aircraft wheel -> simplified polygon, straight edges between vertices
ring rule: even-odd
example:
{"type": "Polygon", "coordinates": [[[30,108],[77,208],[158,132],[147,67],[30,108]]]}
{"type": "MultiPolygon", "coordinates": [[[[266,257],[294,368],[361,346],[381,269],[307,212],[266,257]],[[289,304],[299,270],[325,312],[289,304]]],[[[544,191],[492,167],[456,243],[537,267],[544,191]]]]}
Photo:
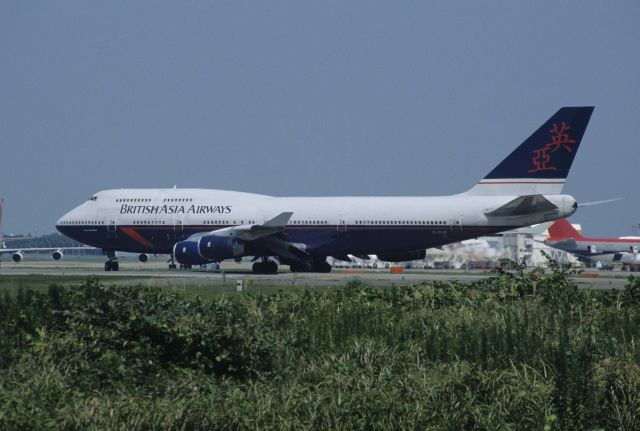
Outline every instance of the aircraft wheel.
{"type": "Polygon", "coordinates": [[[112,262],[110,261],[106,261],[104,265],[105,272],[106,271],[111,271],[112,269],[112,262]]]}
{"type": "Polygon", "coordinates": [[[290,266],[290,271],[295,273],[302,272],[310,272],[312,269],[310,265],[306,264],[293,264],[291,265],[290,266]]]}
{"type": "Polygon", "coordinates": [[[176,264],[174,263],[170,263],[169,265],[169,269],[176,269],[176,264]]]}
{"type": "Polygon", "coordinates": [[[266,273],[266,267],[265,263],[261,262],[255,262],[252,266],[252,272],[256,274],[261,274],[266,273]]]}
{"type": "Polygon", "coordinates": [[[332,268],[330,264],[325,261],[326,262],[319,262],[314,265],[313,270],[314,272],[325,273],[330,273],[332,268]]]}
{"type": "Polygon", "coordinates": [[[119,269],[119,263],[118,261],[115,261],[111,262],[111,267],[112,271],[118,271],[119,269]]]}
{"type": "Polygon", "coordinates": [[[265,269],[265,273],[270,274],[277,274],[278,270],[278,265],[275,261],[271,260],[268,261],[264,263],[265,269]]]}

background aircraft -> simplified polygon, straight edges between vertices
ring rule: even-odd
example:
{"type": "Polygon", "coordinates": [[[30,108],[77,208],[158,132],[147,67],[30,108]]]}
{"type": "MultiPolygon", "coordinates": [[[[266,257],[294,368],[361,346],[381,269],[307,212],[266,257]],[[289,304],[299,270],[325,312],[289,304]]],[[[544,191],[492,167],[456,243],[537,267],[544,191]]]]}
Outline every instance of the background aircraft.
{"type": "Polygon", "coordinates": [[[4,254],[10,254],[13,261],[17,263],[22,261],[25,253],[34,253],[51,252],[51,259],[58,260],[62,259],[66,250],[88,249],[93,247],[34,247],[12,248],[6,248],[7,242],[24,239],[24,236],[13,236],[9,238],[5,238],[1,231],[3,210],[4,210],[4,199],[0,197],[0,256],[4,254]]]}
{"type": "Polygon", "coordinates": [[[549,238],[544,241],[546,245],[572,253],[585,260],[604,262],[617,262],[632,265],[636,265],[640,264],[640,256],[638,252],[640,249],[640,237],[601,238],[587,237],[578,232],[574,227],[567,219],[563,218],[554,222],[549,228],[549,238]]]}

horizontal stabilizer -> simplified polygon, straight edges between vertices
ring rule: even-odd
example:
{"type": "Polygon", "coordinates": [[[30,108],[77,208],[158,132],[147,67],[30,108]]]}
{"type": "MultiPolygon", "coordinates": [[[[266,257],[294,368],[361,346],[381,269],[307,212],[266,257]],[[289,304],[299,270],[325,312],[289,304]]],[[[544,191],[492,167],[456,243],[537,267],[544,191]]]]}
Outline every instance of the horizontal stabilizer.
{"type": "Polygon", "coordinates": [[[511,234],[519,234],[536,235],[540,235],[544,233],[550,226],[554,222],[546,222],[530,226],[524,227],[503,232],[498,235],[511,234]]]}
{"type": "Polygon", "coordinates": [[[484,213],[488,216],[518,216],[546,212],[556,210],[558,207],[541,195],[531,195],[527,196],[521,196],[516,198],[504,205],[494,210],[484,213]]]}

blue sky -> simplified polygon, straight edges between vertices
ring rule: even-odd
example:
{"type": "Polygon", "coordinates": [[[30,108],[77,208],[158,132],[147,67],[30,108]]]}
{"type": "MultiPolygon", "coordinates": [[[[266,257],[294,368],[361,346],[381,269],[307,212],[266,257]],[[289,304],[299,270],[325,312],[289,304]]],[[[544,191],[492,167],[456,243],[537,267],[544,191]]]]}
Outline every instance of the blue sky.
{"type": "Polygon", "coordinates": [[[531,2],[482,1],[432,2],[254,2],[72,1],[45,2],[1,1],[0,6],[0,193],[6,200],[3,232],[53,232],[56,218],[100,189],[127,187],[195,187],[228,189],[276,195],[433,195],[457,193],[471,187],[561,106],[593,105],[597,106],[564,190],[583,202],[621,196],[626,199],[606,206],[584,208],[571,219],[593,235],[628,235],[640,220],[638,192],[640,156],[640,2],[541,1],[531,2]]]}

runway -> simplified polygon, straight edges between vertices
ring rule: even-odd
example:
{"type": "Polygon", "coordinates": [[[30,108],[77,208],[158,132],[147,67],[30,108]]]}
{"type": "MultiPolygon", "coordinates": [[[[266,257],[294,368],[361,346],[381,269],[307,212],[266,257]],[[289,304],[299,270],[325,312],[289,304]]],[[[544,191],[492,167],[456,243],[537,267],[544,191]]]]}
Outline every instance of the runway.
{"type": "MultiPolygon", "coordinates": [[[[134,283],[163,286],[176,285],[180,286],[191,285],[204,287],[209,286],[231,285],[235,286],[238,280],[242,280],[244,285],[257,285],[287,287],[303,286],[314,287],[342,286],[353,280],[359,280],[367,284],[380,286],[403,285],[414,285],[430,281],[456,281],[464,283],[473,282],[491,276],[490,272],[482,270],[407,270],[403,273],[396,274],[383,269],[335,269],[329,274],[305,273],[291,273],[284,266],[278,274],[268,275],[258,275],[251,273],[251,264],[247,262],[223,262],[219,271],[196,269],[191,270],[169,269],[164,259],[152,258],[146,263],[141,263],[133,258],[120,258],[120,272],[104,272],[102,257],[66,258],[58,262],[44,257],[35,258],[30,255],[27,260],[18,263],[3,261],[0,266],[0,287],[3,280],[20,278],[26,280],[32,277],[50,277],[51,281],[78,280],[94,276],[102,280],[119,284],[134,283]]],[[[609,289],[623,289],[629,273],[620,271],[593,271],[589,270],[573,278],[580,288],[609,289]]]]}

